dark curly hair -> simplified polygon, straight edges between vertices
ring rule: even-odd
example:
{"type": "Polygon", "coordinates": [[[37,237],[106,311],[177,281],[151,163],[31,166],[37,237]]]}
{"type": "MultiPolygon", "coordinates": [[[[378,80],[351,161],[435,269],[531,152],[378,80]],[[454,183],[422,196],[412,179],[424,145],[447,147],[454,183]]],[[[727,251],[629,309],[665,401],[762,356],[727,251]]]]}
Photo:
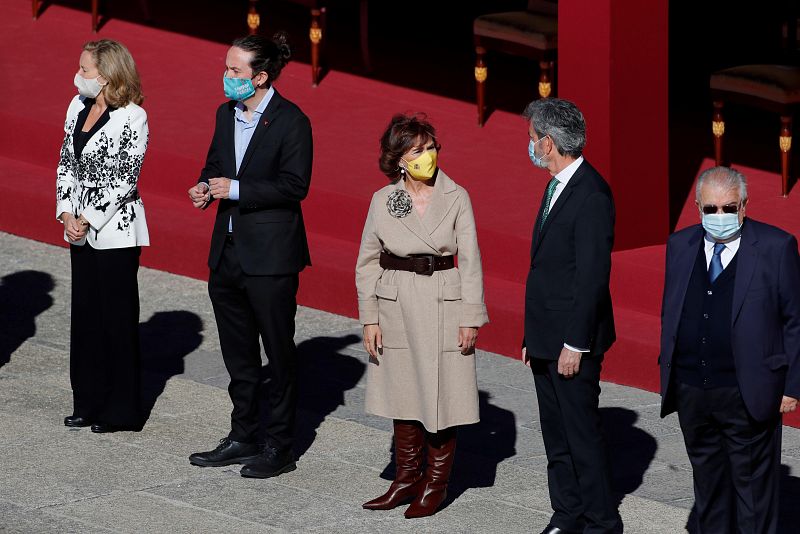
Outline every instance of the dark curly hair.
{"type": "Polygon", "coordinates": [[[403,155],[415,146],[419,144],[418,140],[422,139],[422,144],[433,141],[437,150],[441,148],[437,140],[435,128],[427,120],[427,116],[423,113],[416,113],[408,115],[398,114],[393,116],[387,128],[381,137],[380,146],[379,169],[394,182],[401,177],[399,163],[403,155]]]}
{"type": "Polygon", "coordinates": [[[261,35],[250,35],[236,39],[231,45],[253,54],[250,65],[255,75],[262,71],[267,73],[269,86],[277,80],[282,70],[291,58],[291,51],[288,41],[288,33],[280,31],[276,33],[271,40],[261,35]]]}

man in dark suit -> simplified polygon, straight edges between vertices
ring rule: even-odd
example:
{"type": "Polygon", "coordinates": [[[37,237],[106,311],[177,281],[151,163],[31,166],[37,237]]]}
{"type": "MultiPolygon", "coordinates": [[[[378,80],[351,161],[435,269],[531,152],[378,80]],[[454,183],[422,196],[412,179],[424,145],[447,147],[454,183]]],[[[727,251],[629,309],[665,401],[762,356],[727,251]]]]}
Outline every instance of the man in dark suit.
{"type": "Polygon", "coordinates": [[[796,238],[780,229],[745,217],[747,198],[746,177],[731,168],[718,167],[703,171],[698,180],[695,199],[703,222],[674,233],[668,241],[663,302],[660,365],[661,375],[662,417],[676,410],[693,470],[697,525],[689,525],[699,532],[739,532],[776,533],[781,439],[781,414],[795,410],[800,392],[800,264],[796,238]]]}
{"type": "Polygon", "coordinates": [[[533,231],[530,270],[527,278],[525,308],[525,334],[522,352],[522,360],[532,368],[538,398],[541,426],[548,462],[548,481],[553,515],[543,534],[583,532],[613,532],[622,527],[610,483],[610,473],[598,406],[600,389],[599,382],[603,356],[616,339],[609,285],[615,214],[613,199],[608,184],[581,154],[586,141],[584,117],[573,103],[557,99],[543,99],[531,102],[524,114],[529,124],[529,155],[534,165],[548,171],[552,177],[544,194],[533,231]]]}
{"type": "Polygon", "coordinates": [[[272,86],[291,55],[283,33],[270,40],[257,35],[235,40],[227,55],[224,88],[229,100],[217,109],[215,133],[198,184],[188,191],[194,205],[204,210],[212,200],[219,200],[208,263],[210,268],[209,291],[217,323],[223,359],[231,378],[229,389],[232,402],[231,431],[214,450],[190,455],[190,463],[201,466],[220,466],[243,463],[242,476],[266,478],[296,469],[292,446],[296,399],[295,379],[296,351],[294,340],[298,274],[310,261],[300,203],[308,194],[312,164],[312,138],[309,120],[296,105],[282,97],[272,86]],[[259,430],[261,363],[260,337],[269,362],[268,402],[269,418],[261,436],[259,430]]]}

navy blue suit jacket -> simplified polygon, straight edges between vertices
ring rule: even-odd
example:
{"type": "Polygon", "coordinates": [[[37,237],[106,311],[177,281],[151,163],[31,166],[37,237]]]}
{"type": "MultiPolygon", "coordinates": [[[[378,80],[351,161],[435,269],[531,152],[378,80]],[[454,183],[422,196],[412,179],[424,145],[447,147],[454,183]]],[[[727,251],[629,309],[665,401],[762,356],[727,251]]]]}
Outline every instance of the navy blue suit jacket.
{"type": "MultiPolygon", "coordinates": [[[[777,416],[783,395],[800,398],[800,260],[796,238],[781,229],[747,218],[742,226],[732,307],[732,348],[740,391],[749,414],[759,422],[777,416]]],[[[702,226],[698,224],[674,233],[667,242],[665,283],[662,306],[660,369],[661,373],[662,417],[676,410],[670,386],[673,355],[685,297],[690,278],[704,234],[702,226]]]]}

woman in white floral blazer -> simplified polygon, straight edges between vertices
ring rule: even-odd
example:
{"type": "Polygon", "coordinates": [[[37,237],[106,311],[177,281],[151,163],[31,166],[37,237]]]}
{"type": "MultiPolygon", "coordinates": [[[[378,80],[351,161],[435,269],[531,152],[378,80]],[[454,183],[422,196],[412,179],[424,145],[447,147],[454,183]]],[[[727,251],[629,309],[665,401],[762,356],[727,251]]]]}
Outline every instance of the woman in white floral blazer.
{"type": "Polygon", "coordinates": [[[139,304],[137,276],[141,246],[150,245],[143,205],[136,186],[148,141],[147,114],[139,105],[143,99],[139,77],[132,57],[124,45],[108,39],[86,43],[80,56],[80,67],[74,79],[79,94],[70,102],[65,123],[65,135],[57,171],[57,218],[64,224],[64,237],[70,244],[72,291],[70,349],[70,371],[74,403],[73,414],[64,419],[67,427],[90,427],[93,432],[140,429],[143,423],[140,408],[139,340],[138,336],[139,304]]]}

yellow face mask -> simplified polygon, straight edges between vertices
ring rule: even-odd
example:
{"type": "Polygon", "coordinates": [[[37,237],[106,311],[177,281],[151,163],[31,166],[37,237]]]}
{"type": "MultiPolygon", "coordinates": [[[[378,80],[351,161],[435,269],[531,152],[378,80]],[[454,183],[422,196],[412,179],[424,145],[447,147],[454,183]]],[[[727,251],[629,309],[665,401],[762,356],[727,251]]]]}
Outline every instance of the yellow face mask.
{"type": "Polygon", "coordinates": [[[407,163],[406,171],[414,180],[422,181],[431,179],[434,175],[437,168],[438,154],[438,150],[426,150],[417,158],[407,163]]]}

